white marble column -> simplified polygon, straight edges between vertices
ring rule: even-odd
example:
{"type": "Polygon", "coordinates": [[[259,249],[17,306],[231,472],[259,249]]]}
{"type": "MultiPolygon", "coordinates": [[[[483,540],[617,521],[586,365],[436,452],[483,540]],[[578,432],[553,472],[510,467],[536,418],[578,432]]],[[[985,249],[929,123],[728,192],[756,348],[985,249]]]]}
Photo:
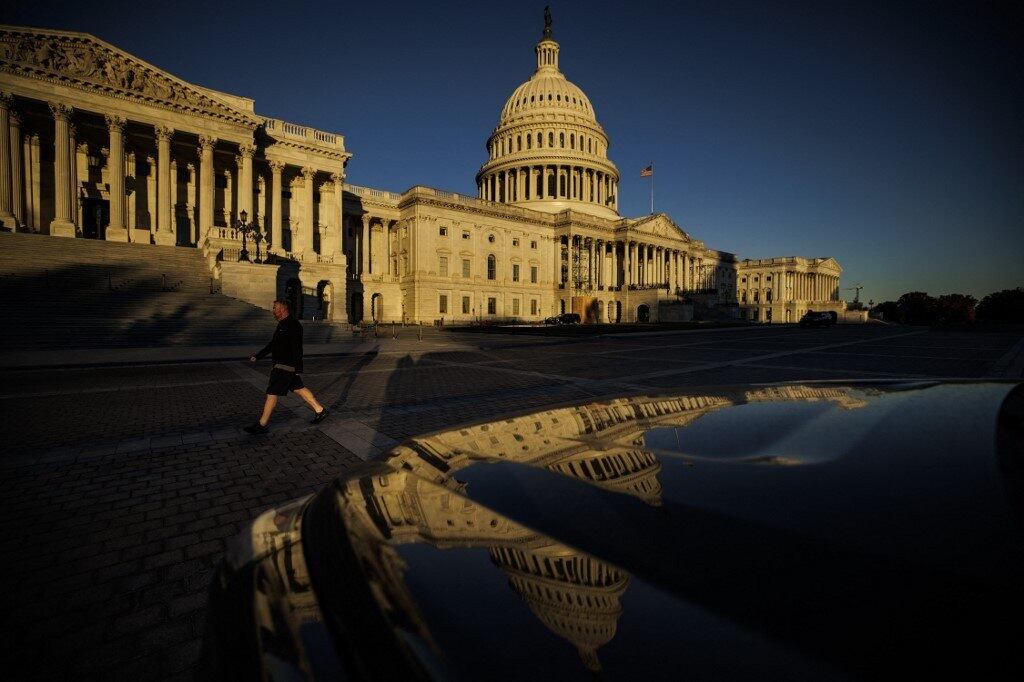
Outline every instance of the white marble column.
{"type": "Polygon", "coordinates": [[[303,186],[302,198],[303,214],[299,229],[299,238],[296,240],[293,234],[293,241],[298,242],[298,249],[293,242],[293,252],[303,253],[312,252],[313,243],[314,221],[314,180],[316,169],[307,166],[302,168],[303,186]]]}
{"type": "MultiPolygon", "coordinates": [[[[75,237],[76,230],[73,222],[71,164],[72,145],[70,124],[71,108],[61,103],[48,103],[54,117],[55,127],[54,147],[55,151],[54,164],[54,218],[50,224],[50,232],[51,236],[75,237]]],[[[9,152],[6,158],[8,165],[8,174],[6,181],[9,218],[4,216],[4,223],[13,222],[13,213],[10,213],[10,163],[9,152]]],[[[0,136],[5,140],[9,140],[9,133],[0,136]]]]}
{"type": "MultiPolygon", "coordinates": [[[[10,130],[12,95],[6,92],[0,92],[0,224],[4,231],[17,231],[17,220],[13,210],[13,204],[12,189],[13,185],[12,170],[12,157],[15,150],[11,148],[11,135],[10,130]]],[[[58,137],[57,145],[61,144],[58,137]]]]}
{"type": "Polygon", "coordinates": [[[20,126],[21,122],[20,115],[15,111],[10,111],[9,118],[10,132],[9,136],[11,161],[11,176],[12,210],[16,225],[24,227],[26,223],[24,204],[26,194],[25,190],[23,164],[23,147],[20,126]]]}
{"type": "Polygon", "coordinates": [[[370,269],[369,245],[370,237],[370,217],[367,213],[362,216],[362,229],[361,238],[359,244],[361,268],[360,266],[360,273],[364,275],[370,275],[370,269]]]}
{"type": "Polygon", "coordinates": [[[256,148],[250,144],[239,144],[239,153],[236,159],[238,166],[238,193],[237,204],[239,217],[244,210],[251,221],[255,223],[255,215],[253,209],[253,158],[256,148]]]}
{"type": "Polygon", "coordinates": [[[333,224],[337,226],[337,234],[336,253],[342,256],[345,252],[344,244],[345,236],[345,226],[343,216],[343,188],[345,176],[344,171],[331,174],[331,178],[334,184],[335,202],[333,209],[334,215],[334,219],[333,224]]]}
{"type": "Polygon", "coordinates": [[[159,245],[174,245],[176,240],[171,193],[171,154],[170,149],[173,130],[165,126],[157,125],[154,129],[157,145],[157,206],[155,218],[155,225],[154,242],[159,245]]]}
{"type": "Polygon", "coordinates": [[[188,176],[186,187],[185,205],[187,218],[189,222],[189,243],[193,245],[199,245],[199,228],[197,207],[198,201],[197,197],[198,189],[198,174],[196,164],[190,162],[186,164],[188,176]]]}
{"type": "Polygon", "coordinates": [[[200,153],[199,184],[199,232],[197,245],[203,242],[207,237],[214,224],[214,172],[213,153],[217,140],[216,136],[200,135],[199,140],[200,153]]]}
{"type": "Polygon", "coordinates": [[[270,251],[277,254],[284,254],[282,231],[283,209],[282,174],[285,164],[277,160],[269,160],[268,165],[271,171],[271,178],[268,190],[271,206],[270,236],[271,244],[270,251]]]}

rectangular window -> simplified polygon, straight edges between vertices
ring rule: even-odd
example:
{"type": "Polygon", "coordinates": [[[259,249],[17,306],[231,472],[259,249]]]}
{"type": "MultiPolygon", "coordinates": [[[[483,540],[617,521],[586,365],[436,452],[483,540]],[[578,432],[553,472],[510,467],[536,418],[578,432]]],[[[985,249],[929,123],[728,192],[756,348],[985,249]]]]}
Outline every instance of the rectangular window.
{"type": "Polygon", "coordinates": [[[489,315],[496,315],[496,298],[492,297],[488,297],[487,310],[489,315]]]}
{"type": "Polygon", "coordinates": [[[532,299],[534,300],[531,300],[531,315],[537,315],[538,313],[538,302],[536,299],[532,299]]]}
{"type": "Polygon", "coordinates": [[[470,314],[470,296],[462,296],[462,314],[470,314]]]}
{"type": "Polygon", "coordinates": [[[533,249],[537,249],[537,242],[535,241],[531,241],[530,244],[530,248],[533,249]]]}
{"type": "Polygon", "coordinates": [[[448,277],[448,260],[447,256],[439,256],[439,263],[438,270],[439,276],[444,277],[448,277]]]}
{"type": "Polygon", "coordinates": [[[470,278],[470,259],[463,259],[462,264],[462,277],[467,279],[470,278]]]}
{"type": "Polygon", "coordinates": [[[439,236],[447,236],[447,227],[439,227],[439,236]]]}
{"type": "Polygon", "coordinates": [[[468,231],[463,231],[462,234],[462,239],[466,240],[470,239],[470,232],[468,231]]]}
{"type": "Polygon", "coordinates": [[[520,243],[518,238],[513,238],[512,243],[513,247],[518,247],[520,243]]]}
{"type": "Polygon", "coordinates": [[[538,283],[538,266],[531,266],[531,280],[530,278],[531,283],[538,283]]]}
{"type": "Polygon", "coordinates": [[[519,264],[512,264],[512,278],[513,282],[520,282],[520,268],[519,264]]]}
{"type": "Polygon", "coordinates": [[[519,299],[513,299],[512,305],[513,309],[513,315],[519,315],[520,311],[520,303],[519,299]]]}
{"type": "Polygon", "coordinates": [[[448,306],[448,298],[446,294],[439,294],[439,314],[446,314],[448,306]]]}

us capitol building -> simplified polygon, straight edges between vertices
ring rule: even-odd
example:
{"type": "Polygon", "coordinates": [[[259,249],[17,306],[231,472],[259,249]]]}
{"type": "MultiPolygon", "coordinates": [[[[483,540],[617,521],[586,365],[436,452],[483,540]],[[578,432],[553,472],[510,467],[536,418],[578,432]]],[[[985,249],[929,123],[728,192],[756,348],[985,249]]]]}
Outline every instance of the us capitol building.
{"type": "Polygon", "coordinates": [[[560,72],[558,47],[548,23],[536,48],[536,71],[511,93],[487,142],[487,159],[477,172],[475,198],[418,185],[399,194],[345,183],[350,157],[342,135],[257,115],[253,100],[188,83],[89,34],[0,25],[0,222],[6,231],[200,249],[226,294],[266,307],[274,297],[290,296],[303,317],[324,316],[337,321],[467,322],[475,319],[536,321],[561,312],[578,312],[588,321],[623,322],[691,319],[692,315],[738,317],[767,322],[794,322],[808,310],[846,310],[838,289],[841,268],[834,258],[781,257],[748,261],[704,245],[663,213],[632,218],[619,215],[619,171],[608,155],[610,142],[587,95],[560,72]],[[262,246],[262,263],[240,260],[243,229],[251,225],[262,246]]]}

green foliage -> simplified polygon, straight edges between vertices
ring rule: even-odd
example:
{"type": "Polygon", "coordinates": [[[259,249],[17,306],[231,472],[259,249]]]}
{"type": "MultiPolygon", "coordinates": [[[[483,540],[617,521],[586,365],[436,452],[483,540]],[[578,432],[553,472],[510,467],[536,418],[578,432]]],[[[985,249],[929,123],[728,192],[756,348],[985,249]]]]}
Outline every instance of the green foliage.
{"type": "Polygon", "coordinates": [[[938,324],[966,324],[974,321],[976,300],[973,296],[958,293],[942,295],[937,298],[930,296],[925,292],[909,292],[904,294],[896,301],[887,301],[876,305],[873,311],[882,315],[884,321],[921,325],[938,324]]]}
{"type": "Polygon", "coordinates": [[[992,293],[984,297],[977,307],[977,317],[978,321],[1009,323],[1019,323],[1024,322],[1024,288],[1018,287],[1014,289],[1008,289],[992,293]]]}
{"type": "Polygon", "coordinates": [[[902,317],[900,309],[897,303],[893,301],[886,301],[876,305],[871,311],[882,316],[881,319],[887,322],[902,322],[902,317]]]}

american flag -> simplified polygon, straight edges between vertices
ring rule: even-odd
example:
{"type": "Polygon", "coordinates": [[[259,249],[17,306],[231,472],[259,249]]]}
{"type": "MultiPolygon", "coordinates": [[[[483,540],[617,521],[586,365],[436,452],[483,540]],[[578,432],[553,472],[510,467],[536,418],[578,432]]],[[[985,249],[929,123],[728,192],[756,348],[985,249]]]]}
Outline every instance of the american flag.
{"type": "Polygon", "coordinates": [[[641,169],[640,177],[649,177],[653,176],[653,164],[641,169]]]}

